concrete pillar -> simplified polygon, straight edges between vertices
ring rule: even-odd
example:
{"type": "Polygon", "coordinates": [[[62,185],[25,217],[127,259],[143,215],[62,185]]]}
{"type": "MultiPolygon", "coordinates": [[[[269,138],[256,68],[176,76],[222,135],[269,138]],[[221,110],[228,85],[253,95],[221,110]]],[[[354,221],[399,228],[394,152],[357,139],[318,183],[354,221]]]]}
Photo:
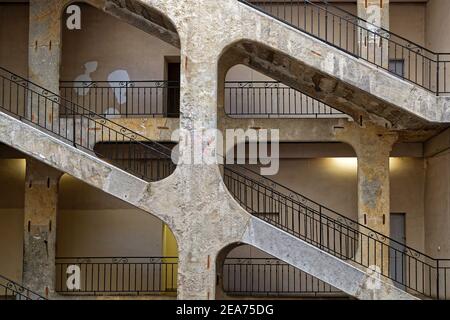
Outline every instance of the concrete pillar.
{"type": "Polygon", "coordinates": [[[56,226],[58,191],[59,181],[62,173],[34,159],[27,159],[26,169],[25,192],[24,217],[24,233],[23,282],[24,286],[44,296],[49,296],[53,294],[55,290],[55,262],[56,240],[56,226]]]}
{"type": "Polygon", "coordinates": [[[360,30],[357,30],[359,41],[360,56],[385,68],[388,68],[389,64],[389,44],[387,40],[389,37],[383,38],[374,34],[387,34],[380,29],[389,30],[389,4],[390,0],[358,0],[357,5],[357,12],[359,17],[369,22],[370,23],[360,23],[360,30]]]}
{"type": "MultiPolygon", "coordinates": [[[[63,5],[65,1],[57,0],[30,0],[29,9],[29,50],[28,55],[29,65],[28,76],[31,81],[54,93],[59,93],[59,80],[61,49],[61,17],[63,5]]],[[[57,124],[59,113],[58,103],[52,102],[52,95],[43,94],[51,99],[37,99],[37,95],[33,97],[33,103],[29,102],[28,115],[35,123],[48,128],[54,128],[57,124]],[[47,108],[44,107],[47,102],[47,108]],[[38,108],[38,100],[40,107],[38,108]]],[[[43,93],[41,89],[33,88],[33,90],[39,91],[43,93]]]]}
{"type": "MultiPolygon", "coordinates": [[[[392,148],[397,139],[397,135],[388,133],[383,134],[368,128],[355,138],[352,144],[357,154],[358,160],[358,222],[362,225],[386,236],[390,237],[390,178],[389,161],[392,148]]],[[[363,228],[365,230],[360,230],[363,235],[359,240],[359,248],[357,254],[361,255],[359,258],[363,265],[376,267],[382,269],[377,271],[387,275],[389,272],[389,241],[383,237],[379,236],[367,229],[363,228]]]]}
{"type": "Polygon", "coordinates": [[[217,68],[215,64],[216,59],[209,57],[197,58],[201,54],[194,49],[189,55],[182,56],[181,79],[181,117],[180,121],[182,132],[179,145],[180,155],[180,162],[177,169],[185,186],[179,188],[184,203],[190,203],[183,210],[185,215],[183,229],[187,228],[190,232],[180,234],[178,239],[179,255],[178,286],[178,299],[190,299],[209,300],[215,298],[216,280],[216,256],[219,249],[214,246],[212,239],[217,235],[223,233],[217,229],[223,227],[213,222],[218,217],[205,206],[205,201],[216,201],[217,193],[221,178],[217,167],[215,163],[206,164],[205,159],[210,155],[214,156],[216,148],[215,132],[210,130],[216,128],[217,100],[217,68]],[[196,59],[191,58],[195,55],[196,59]]]}
{"type": "Polygon", "coordinates": [[[180,247],[180,251],[178,269],[178,299],[183,300],[215,300],[216,284],[216,276],[215,255],[193,249],[189,243],[191,252],[184,250],[180,247]]]}

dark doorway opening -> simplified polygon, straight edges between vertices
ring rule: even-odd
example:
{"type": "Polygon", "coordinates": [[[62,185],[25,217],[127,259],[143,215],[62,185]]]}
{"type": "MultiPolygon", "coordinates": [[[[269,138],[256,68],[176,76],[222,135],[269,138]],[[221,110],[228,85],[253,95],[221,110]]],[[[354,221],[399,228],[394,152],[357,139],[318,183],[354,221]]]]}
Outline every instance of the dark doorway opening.
{"type": "Polygon", "coordinates": [[[175,62],[167,61],[167,79],[168,83],[167,94],[167,117],[172,118],[178,118],[180,113],[180,69],[181,65],[180,62],[175,62]]]}

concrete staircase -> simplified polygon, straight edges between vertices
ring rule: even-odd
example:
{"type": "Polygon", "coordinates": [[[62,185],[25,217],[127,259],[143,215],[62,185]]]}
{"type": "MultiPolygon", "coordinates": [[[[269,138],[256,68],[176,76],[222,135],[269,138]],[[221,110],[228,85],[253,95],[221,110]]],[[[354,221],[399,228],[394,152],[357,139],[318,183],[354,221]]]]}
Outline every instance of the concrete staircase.
{"type": "Polygon", "coordinates": [[[435,259],[421,252],[409,247],[336,212],[294,191],[245,167],[236,165],[224,167],[224,181],[232,195],[241,206],[255,217],[244,238],[258,248],[312,275],[353,296],[360,298],[381,298],[394,297],[395,299],[415,296],[430,299],[446,299],[449,290],[447,284],[447,260],[435,259]],[[362,285],[374,286],[371,281],[388,284],[380,291],[358,292],[362,285]],[[332,271],[334,277],[330,278],[325,274],[332,270],[341,270],[342,272],[332,271]],[[346,286],[345,282],[351,280],[351,286],[346,286]],[[278,230],[274,231],[273,225],[278,230]]]}

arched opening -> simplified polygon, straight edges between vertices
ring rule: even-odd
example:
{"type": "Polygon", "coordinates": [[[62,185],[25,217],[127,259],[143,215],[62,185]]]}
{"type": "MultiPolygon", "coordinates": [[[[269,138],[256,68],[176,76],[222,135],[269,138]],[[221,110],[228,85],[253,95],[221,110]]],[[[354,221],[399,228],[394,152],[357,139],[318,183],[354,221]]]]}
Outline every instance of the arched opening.
{"type": "Polygon", "coordinates": [[[172,152],[176,145],[175,143],[164,143],[156,144],[149,141],[138,141],[130,140],[128,141],[103,141],[95,144],[94,151],[97,156],[112,164],[145,180],[150,182],[163,180],[172,174],[175,170],[176,166],[173,161],[171,156],[172,152]]]}
{"type": "Polygon", "coordinates": [[[3,196],[0,199],[0,296],[5,296],[13,293],[8,291],[6,287],[8,282],[6,279],[19,283],[22,282],[23,263],[24,221],[24,194],[26,167],[25,155],[22,154],[0,143],[1,154],[0,161],[0,179],[3,196]]]}
{"type": "Polygon", "coordinates": [[[60,181],[58,226],[57,231],[56,284],[56,292],[62,295],[103,296],[136,295],[171,299],[177,296],[178,248],[177,243],[169,227],[157,218],[65,174],[60,181]],[[79,276],[78,282],[73,279],[74,274],[79,276]]]}
{"type": "MultiPolygon", "coordinates": [[[[60,90],[63,97],[81,106],[88,112],[115,118],[178,118],[180,103],[180,55],[178,34],[171,22],[161,14],[143,5],[120,8],[112,3],[105,12],[84,3],[76,3],[81,9],[81,28],[70,30],[63,23],[62,40],[62,50],[60,74],[60,90]],[[130,12],[131,8],[135,9],[139,8],[139,12],[130,12]]],[[[71,114],[70,110],[63,108],[60,112],[62,116],[71,114]]]]}
{"type": "MultiPolygon", "coordinates": [[[[291,198],[309,206],[316,211],[323,210],[329,209],[331,215],[332,211],[341,213],[346,217],[356,221],[358,217],[357,198],[357,171],[358,163],[355,151],[351,146],[345,143],[333,142],[324,143],[314,142],[299,142],[279,143],[278,155],[270,154],[262,156],[256,152],[264,142],[248,142],[243,145],[236,145],[233,151],[234,159],[234,164],[227,164],[225,168],[224,181],[232,193],[242,201],[245,196],[247,200],[251,199],[244,192],[240,193],[238,184],[244,182],[243,186],[251,187],[252,183],[245,183],[245,180],[259,182],[252,192],[261,193],[261,198],[257,196],[253,198],[260,200],[246,204],[252,212],[259,208],[260,213],[282,214],[282,208],[275,205],[275,198],[279,195],[284,195],[286,199],[291,198]],[[260,168],[268,167],[268,162],[275,170],[275,174],[270,176],[263,176],[260,168]],[[274,193],[270,201],[269,193],[274,193]],[[244,154],[240,154],[243,150],[244,154]]],[[[227,158],[232,158],[230,149],[227,158]]]]}
{"type": "MultiPolygon", "coordinates": [[[[59,109],[62,136],[76,145],[93,152],[99,157],[147,181],[161,180],[169,176],[175,169],[172,159],[171,135],[178,126],[180,99],[180,84],[179,39],[176,29],[168,19],[151,8],[139,5],[123,8],[118,4],[111,3],[104,12],[88,4],[77,2],[73,4],[80,8],[81,22],[80,28],[71,28],[63,22],[61,63],[60,70],[60,93],[62,98],[59,109]],[[132,8],[140,12],[131,12],[132,8]]],[[[63,19],[68,16],[64,10],[63,19]]]]}
{"type": "Polygon", "coordinates": [[[230,117],[237,118],[286,118],[290,119],[301,118],[309,119],[324,118],[350,118],[349,116],[314,98],[276,80],[243,64],[239,64],[230,68],[226,74],[223,101],[223,106],[225,114],[230,117]]]}
{"type": "Polygon", "coordinates": [[[253,299],[264,298],[292,298],[290,299],[319,298],[348,299],[349,297],[341,291],[322,281],[250,245],[244,244],[233,244],[225,248],[220,252],[217,260],[218,286],[216,291],[217,298],[222,299],[228,299],[249,298],[253,299]]]}
{"type": "Polygon", "coordinates": [[[244,148],[235,147],[234,157],[234,164],[228,164],[224,166],[223,175],[224,182],[233,197],[244,209],[257,218],[269,223],[276,227],[343,259],[356,259],[360,241],[358,224],[357,159],[353,148],[346,144],[340,143],[280,143],[279,157],[255,158],[255,151],[259,146],[251,142],[246,144],[244,148]],[[273,176],[264,176],[261,170],[268,159],[277,163],[277,170],[273,176]],[[241,155],[242,150],[246,153],[241,155]]]}

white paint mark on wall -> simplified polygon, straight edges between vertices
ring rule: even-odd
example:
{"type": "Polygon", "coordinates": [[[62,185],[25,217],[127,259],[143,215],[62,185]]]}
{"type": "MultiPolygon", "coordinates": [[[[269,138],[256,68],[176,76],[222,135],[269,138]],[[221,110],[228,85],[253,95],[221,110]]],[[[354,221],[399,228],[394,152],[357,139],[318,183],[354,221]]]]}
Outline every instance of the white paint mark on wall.
{"type": "Polygon", "coordinates": [[[74,88],[75,91],[77,95],[84,96],[88,94],[89,92],[89,88],[91,84],[92,81],[91,74],[92,73],[96,71],[98,66],[98,62],[96,61],[91,61],[84,64],[85,69],[84,74],[80,75],[73,80],[76,82],[82,82],[82,86],[78,88],[74,88]]]}
{"type": "Polygon", "coordinates": [[[119,105],[125,104],[127,101],[127,91],[126,89],[128,85],[129,84],[126,83],[130,81],[130,77],[127,71],[125,70],[116,70],[109,74],[108,79],[108,81],[110,85],[113,89],[115,97],[119,105]]]}

